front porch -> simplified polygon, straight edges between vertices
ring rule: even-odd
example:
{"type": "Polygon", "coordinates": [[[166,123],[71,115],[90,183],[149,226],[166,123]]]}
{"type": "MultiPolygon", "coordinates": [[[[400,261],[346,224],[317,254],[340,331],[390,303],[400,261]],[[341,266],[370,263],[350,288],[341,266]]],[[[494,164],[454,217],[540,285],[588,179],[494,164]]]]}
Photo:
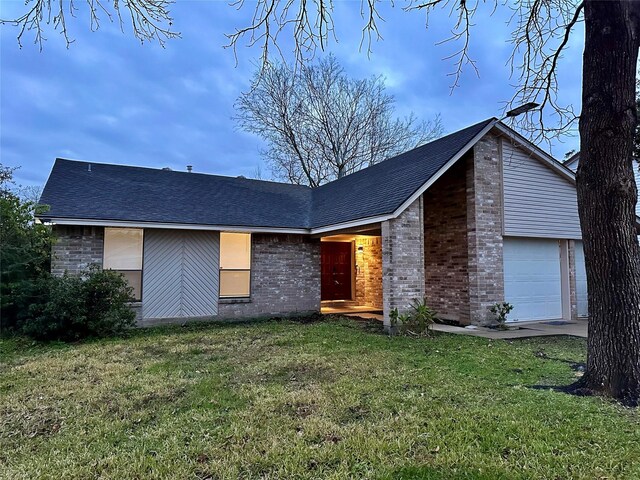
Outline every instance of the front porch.
{"type": "Polygon", "coordinates": [[[383,320],[386,329],[391,328],[390,315],[395,308],[402,312],[408,310],[412,301],[425,298],[423,197],[420,195],[396,217],[377,223],[373,223],[319,235],[321,250],[321,313],[335,313],[383,320]]]}
{"type": "Polygon", "coordinates": [[[321,237],[321,313],[326,314],[362,314],[366,313],[382,315],[383,309],[382,266],[382,244],[381,233],[379,224],[361,228],[356,232],[335,234],[321,237]]]}

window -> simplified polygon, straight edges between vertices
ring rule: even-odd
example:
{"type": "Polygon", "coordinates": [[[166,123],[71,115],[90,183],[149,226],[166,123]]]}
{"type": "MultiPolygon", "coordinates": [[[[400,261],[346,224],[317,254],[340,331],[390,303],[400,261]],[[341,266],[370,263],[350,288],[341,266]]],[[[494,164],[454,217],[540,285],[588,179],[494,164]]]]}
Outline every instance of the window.
{"type": "Polygon", "coordinates": [[[223,232],[220,236],[220,297],[250,297],[250,292],[251,245],[251,235],[239,233],[227,233],[223,232]]]}
{"type": "Polygon", "coordinates": [[[117,271],[125,277],[128,283],[133,289],[133,299],[137,301],[141,300],[142,274],[143,240],[143,229],[127,228],[105,228],[103,268],[117,271]]]}

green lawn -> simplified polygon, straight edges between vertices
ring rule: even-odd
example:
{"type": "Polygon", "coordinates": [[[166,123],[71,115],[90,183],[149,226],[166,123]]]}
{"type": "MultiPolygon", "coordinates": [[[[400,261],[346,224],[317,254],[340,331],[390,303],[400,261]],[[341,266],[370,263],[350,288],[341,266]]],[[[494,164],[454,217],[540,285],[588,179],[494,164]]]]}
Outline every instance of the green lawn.
{"type": "Polygon", "coordinates": [[[72,345],[36,345],[23,340],[0,340],[0,478],[192,478],[352,478],[551,479],[640,478],[640,414],[599,398],[580,398],[530,386],[567,384],[577,376],[571,363],[584,361],[585,341],[565,337],[506,342],[440,334],[431,339],[388,338],[376,327],[341,318],[314,323],[274,322],[237,325],[205,325],[136,331],[131,337],[72,345]]]}

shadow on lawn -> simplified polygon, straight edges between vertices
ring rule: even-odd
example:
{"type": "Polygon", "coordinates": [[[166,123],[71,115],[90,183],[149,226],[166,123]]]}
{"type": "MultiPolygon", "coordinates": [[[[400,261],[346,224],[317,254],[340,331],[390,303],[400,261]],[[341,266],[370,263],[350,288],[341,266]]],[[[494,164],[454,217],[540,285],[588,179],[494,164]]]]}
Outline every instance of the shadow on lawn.
{"type": "MultiPolygon", "coordinates": [[[[586,369],[586,363],[582,362],[575,362],[570,360],[548,356],[545,352],[540,351],[535,353],[536,357],[552,361],[566,363],[577,375],[578,379],[576,382],[566,385],[546,385],[538,384],[527,387],[534,390],[550,390],[559,393],[563,393],[575,396],[582,397],[599,396],[598,392],[582,387],[580,378],[586,369]]],[[[638,403],[637,399],[631,399],[627,400],[623,399],[617,401],[622,405],[628,407],[637,407],[638,403]]]]}

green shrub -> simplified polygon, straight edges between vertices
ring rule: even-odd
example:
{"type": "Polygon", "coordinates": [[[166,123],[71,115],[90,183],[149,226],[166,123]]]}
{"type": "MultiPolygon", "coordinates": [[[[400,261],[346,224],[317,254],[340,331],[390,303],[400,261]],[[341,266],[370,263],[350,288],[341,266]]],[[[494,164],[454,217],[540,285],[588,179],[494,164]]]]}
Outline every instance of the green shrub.
{"type": "Polygon", "coordinates": [[[52,241],[51,228],[35,221],[35,214],[45,212],[47,207],[39,205],[35,201],[26,199],[17,192],[13,180],[14,168],[6,167],[0,164],[0,333],[4,334],[15,330],[25,312],[25,307],[31,304],[22,302],[39,288],[40,278],[48,276],[50,266],[50,250],[52,241]]]}
{"type": "Polygon", "coordinates": [[[423,336],[429,336],[431,333],[436,314],[427,304],[425,300],[414,299],[408,312],[404,313],[399,313],[397,307],[390,312],[390,322],[393,329],[403,334],[409,334],[423,336]]]}
{"type": "Polygon", "coordinates": [[[92,267],[80,276],[66,275],[59,277],[50,277],[33,284],[31,290],[21,296],[25,300],[29,298],[40,300],[31,304],[19,325],[22,333],[39,340],[62,340],[69,341],[92,337],[102,337],[121,333],[135,324],[135,313],[127,306],[132,296],[132,291],[121,274],[108,270],[102,270],[97,267],[92,267]]]}
{"type": "Polygon", "coordinates": [[[498,302],[493,305],[489,310],[496,316],[497,328],[503,330],[507,329],[506,323],[507,319],[507,315],[513,310],[514,306],[507,302],[498,302]]]}

